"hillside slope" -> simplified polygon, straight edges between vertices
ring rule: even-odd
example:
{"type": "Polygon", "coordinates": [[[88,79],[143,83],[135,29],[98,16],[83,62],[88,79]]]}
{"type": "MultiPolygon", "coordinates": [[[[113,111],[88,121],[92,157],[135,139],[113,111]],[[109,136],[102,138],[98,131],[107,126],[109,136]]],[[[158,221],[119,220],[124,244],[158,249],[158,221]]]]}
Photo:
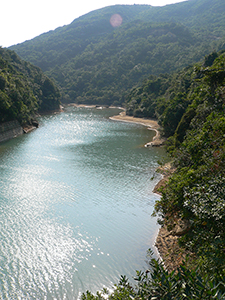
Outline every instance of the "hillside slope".
{"type": "Polygon", "coordinates": [[[224,91],[225,81],[225,51],[210,55],[202,62],[182,72],[170,80],[170,86],[165,94],[170,95],[176,93],[177,97],[166,97],[164,102],[165,108],[162,114],[161,122],[164,128],[172,127],[175,129],[168,135],[172,135],[168,140],[168,149],[172,156],[176,169],[166,186],[162,191],[162,198],[156,203],[155,208],[160,217],[160,221],[172,229],[180,219],[189,220],[189,229],[179,241],[185,248],[195,254],[199,261],[207,272],[214,274],[220,271],[224,273],[225,252],[225,180],[225,95],[224,91]],[[186,79],[186,87],[184,84],[186,79]]]}
{"type": "Polygon", "coordinates": [[[213,52],[200,62],[171,75],[153,76],[144,82],[142,86],[132,90],[127,99],[127,113],[136,116],[156,116],[163,129],[162,134],[168,137],[167,147],[176,170],[162,191],[162,197],[155,203],[155,212],[159,217],[159,223],[168,226],[169,230],[173,229],[180,220],[188,220],[189,227],[180,240],[185,248],[199,258],[199,262],[204,262],[204,269],[216,271],[224,270],[225,224],[225,103],[225,50],[218,52],[213,52]]]}
{"type": "MultiPolygon", "coordinates": [[[[152,77],[140,87],[133,90],[130,96],[135,98],[130,101],[144,103],[148,95],[153,96],[149,103],[156,103],[150,107],[153,112],[158,113],[162,122],[166,119],[167,123],[163,124],[164,130],[172,126],[167,146],[171,154],[173,169],[168,180],[161,186],[162,197],[155,204],[155,213],[158,217],[158,223],[164,226],[161,237],[167,247],[164,253],[160,252],[163,259],[153,259],[150,253],[148,270],[136,271],[135,285],[122,275],[111,295],[105,288],[95,296],[88,291],[82,295],[82,300],[104,300],[106,295],[109,300],[126,299],[201,299],[225,299],[225,185],[225,51],[212,53],[199,63],[188,67],[179,72],[169,76],[152,77]]],[[[170,173],[168,163],[164,171],[170,173]]]]}
{"type": "Polygon", "coordinates": [[[50,79],[45,75],[43,73],[40,68],[34,66],[30,63],[21,60],[15,52],[6,49],[0,48],[0,123],[16,120],[22,125],[29,123],[37,112],[58,109],[60,102],[60,94],[58,89],[50,79]]]}
{"type": "Polygon", "coordinates": [[[201,59],[215,49],[219,50],[224,48],[225,42],[225,33],[224,0],[211,1],[205,0],[191,0],[186,2],[160,7],[153,7],[145,5],[116,5],[97,10],[74,20],[71,24],[46,33],[30,41],[11,47],[24,59],[28,60],[38,66],[59,85],[62,95],[62,101],[67,102],[113,104],[120,104],[124,102],[124,95],[134,86],[138,86],[150,74],[157,75],[161,73],[173,72],[201,59]],[[115,14],[119,14],[123,21],[119,27],[113,27],[110,23],[110,19],[115,14]]]}

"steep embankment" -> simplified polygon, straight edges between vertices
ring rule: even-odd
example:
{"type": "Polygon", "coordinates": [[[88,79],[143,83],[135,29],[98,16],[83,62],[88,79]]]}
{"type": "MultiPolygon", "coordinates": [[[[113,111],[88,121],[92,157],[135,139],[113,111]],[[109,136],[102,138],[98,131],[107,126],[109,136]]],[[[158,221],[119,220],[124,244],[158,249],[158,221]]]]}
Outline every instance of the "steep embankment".
{"type": "Polygon", "coordinates": [[[17,120],[13,121],[11,121],[0,124],[0,143],[8,140],[18,136],[19,135],[23,134],[23,129],[17,120]]]}
{"type": "MultiPolygon", "coordinates": [[[[157,116],[164,135],[167,139],[167,148],[170,153],[173,164],[173,173],[157,186],[161,189],[162,198],[155,205],[155,214],[159,216],[159,223],[163,226],[159,233],[157,244],[161,255],[164,259],[168,268],[177,268],[187,253],[191,253],[199,263],[203,262],[205,270],[224,270],[225,212],[225,117],[225,95],[224,91],[225,81],[225,51],[215,52],[205,57],[203,61],[170,76],[151,77],[140,87],[132,90],[127,99],[127,113],[132,115],[145,116],[147,111],[152,117],[157,116]]],[[[126,116],[131,120],[135,120],[134,116],[126,116]]]]}
{"type": "Polygon", "coordinates": [[[37,113],[43,111],[47,111],[59,108],[60,100],[60,94],[57,88],[49,78],[38,68],[27,62],[21,60],[15,52],[6,49],[0,48],[0,126],[1,124],[0,140],[2,141],[21,133],[21,126],[32,124],[37,113]]]}
{"type": "Polygon", "coordinates": [[[225,211],[225,97],[224,89],[225,83],[225,52],[208,55],[204,61],[177,74],[172,77],[168,88],[154,103],[156,112],[161,110],[161,115],[158,115],[165,134],[169,137],[167,141],[167,147],[171,154],[176,169],[161,190],[162,197],[155,205],[155,213],[159,215],[159,221],[168,231],[161,236],[172,238],[176,236],[186,253],[191,251],[207,272],[220,272],[224,271],[225,211]],[[166,127],[170,125],[170,133],[166,127]],[[183,230],[176,231],[181,226],[183,230]]]}

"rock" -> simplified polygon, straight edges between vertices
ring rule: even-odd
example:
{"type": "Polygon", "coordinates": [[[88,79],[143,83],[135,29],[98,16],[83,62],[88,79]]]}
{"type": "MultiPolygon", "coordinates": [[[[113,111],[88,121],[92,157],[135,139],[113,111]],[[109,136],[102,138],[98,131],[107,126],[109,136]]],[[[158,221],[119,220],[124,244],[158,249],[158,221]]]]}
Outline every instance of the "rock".
{"type": "Polygon", "coordinates": [[[179,247],[178,241],[178,237],[171,234],[171,232],[167,230],[168,229],[164,226],[160,228],[156,241],[155,245],[157,248],[162,259],[167,270],[170,271],[177,269],[182,262],[182,261],[185,257],[185,255],[184,250],[179,247]]]}
{"type": "Polygon", "coordinates": [[[178,224],[176,224],[175,228],[171,231],[169,231],[165,225],[160,228],[156,239],[155,245],[162,259],[167,270],[170,271],[176,270],[185,259],[186,256],[188,255],[193,258],[193,253],[187,252],[187,250],[181,247],[178,242],[179,236],[185,234],[190,228],[190,222],[187,220],[179,220],[178,224]]]}
{"type": "Polygon", "coordinates": [[[32,125],[36,127],[37,129],[39,127],[39,123],[35,120],[32,120],[32,125]]]}
{"type": "Polygon", "coordinates": [[[177,223],[172,231],[172,235],[177,236],[181,236],[187,233],[190,229],[191,225],[189,221],[190,220],[185,220],[179,219],[177,223]]]}

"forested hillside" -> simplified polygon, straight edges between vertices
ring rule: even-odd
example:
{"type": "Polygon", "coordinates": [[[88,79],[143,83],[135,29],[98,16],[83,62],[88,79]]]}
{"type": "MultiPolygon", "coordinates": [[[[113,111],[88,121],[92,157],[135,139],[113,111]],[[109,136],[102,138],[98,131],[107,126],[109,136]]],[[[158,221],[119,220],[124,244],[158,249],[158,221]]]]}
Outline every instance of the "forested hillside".
{"type": "MultiPolygon", "coordinates": [[[[156,117],[163,128],[162,134],[168,137],[167,147],[172,156],[177,169],[163,193],[161,200],[156,205],[156,212],[161,215],[161,222],[166,223],[179,218],[186,218],[192,222],[192,229],[184,239],[191,249],[202,255],[201,251],[211,253],[217,263],[221,262],[224,267],[225,215],[225,126],[225,51],[214,52],[204,58],[203,62],[185,68],[181,71],[172,75],[151,76],[141,87],[133,89],[127,97],[127,114],[142,117],[156,117]],[[221,255],[222,260],[217,258],[221,255]]],[[[211,267],[217,264],[213,261],[211,267]]]]}
{"type": "Polygon", "coordinates": [[[204,261],[204,267],[208,266],[209,270],[224,270],[225,255],[224,251],[225,247],[225,137],[225,95],[224,91],[225,81],[225,52],[212,54],[206,57],[204,62],[183,71],[176,78],[176,82],[172,78],[164,104],[168,102],[161,116],[161,122],[165,129],[165,133],[171,136],[168,140],[168,149],[173,156],[174,162],[177,169],[163,192],[162,198],[156,205],[156,212],[160,214],[162,222],[168,225],[180,218],[188,219],[190,223],[190,231],[182,238],[184,245],[204,261]],[[169,133],[166,129],[171,123],[173,129],[169,133]],[[169,97],[176,92],[179,97],[169,97]]]}
{"type": "Polygon", "coordinates": [[[30,122],[36,113],[42,111],[47,111],[59,108],[60,100],[60,94],[58,89],[52,81],[45,75],[43,73],[40,68],[34,66],[30,63],[21,60],[15,52],[6,49],[0,48],[0,123],[13,120],[18,120],[22,125],[30,122]]]}
{"type": "MultiPolygon", "coordinates": [[[[181,253],[177,252],[177,258],[184,252],[190,256],[189,262],[183,262],[178,269],[172,272],[168,272],[160,261],[150,259],[149,271],[137,271],[136,278],[136,288],[123,276],[108,299],[185,299],[189,300],[196,299],[225,299],[225,50],[218,53],[214,52],[205,57],[204,61],[186,68],[175,74],[166,76],[152,77],[139,88],[134,89],[129,96],[127,105],[130,112],[134,111],[138,116],[147,114],[158,117],[163,127],[163,132],[168,138],[167,147],[176,170],[171,176],[165,186],[161,188],[162,196],[155,204],[155,215],[158,215],[158,222],[169,229],[171,235],[175,226],[182,220],[188,225],[179,238],[181,253]]],[[[88,292],[82,296],[83,300],[104,299],[104,291],[95,296],[88,292]]]]}
{"type": "Polygon", "coordinates": [[[71,24],[42,35],[32,40],[12,47],[23,59],[27,60],[40,67],[50,77],[55,80],[62,94],[62,101],[67,102],[105,104],[123,104],[126,93],[135,86],[141,85],[142,81],[151,74],[170,73],[198,61],[214,50],[223,49],[225,44],[225,20],[223,13],[225,9],[223,0],[210,1],[206,0],[192,0],[186,2],[160,7],[153,7],[146,5],[116,5],[97,10],[74,20],[71,24]],[[114,27],[110,24],[110,19],[115,14],[119,14],[123,21],[120,26],[114,27]]]}
{"type": "MultiPolygon", "coordinates": [[[[188,222],[187,229],[179,239],[179,245],[185,252],[191,254],[191,260],[170,274],[159,261],[151,260],[149,270],[137,273],[137,287],[133,287],[124,276],[108,299],[225,299],[225,141],[225,0],[190,0],[182,3],[161,7],[141,6],[114,6],[95,11],[75,20],[71,24],[42,35],[32,40],[12,47],[22,58],[28,60],[42,68],[59,86],[63,102],[70,102],[100,104],[124,104],[128,115],[157,119],[162,128],[162,133],[167,139],[167,147],[173,165],[176,169],[161,191],[162,197],[155,205],[155,210],[159,223],[171,230],[181,220],[188,222]],[[110,24],[110,17],[115,14],[119,14],[123,21],[120,26],[114,27],[110,24]]],[[[3,102],[6,108],[10,107],[8,99],[14,87],[32,84],[36,93],[28,89],[32,100],[32,112],[37,110],[38,101],[34,96],[43,94],[36,92],[35,72],[40,69],[31,68],[32,80],[17,84],[13,76],[7,76],[12,70],[17,76],[19,71],[16,60],[21,60],[12,52],[5,52],[13,62],[12,67],[4,66],[4,57],[0,62],[7,71],[0,73],[0,92],[4,95],[3,102]],[[9,78],[13,82],[8,90],[9,78]]],[[[101,294],[95,296],[88,292],[81,299],[105,299],[101,294]]],[[[20,104],[20,111],[24,111],[24,106],[20,104]]],[[[22,62],[23,69],[29,64],[22,62]]]]}

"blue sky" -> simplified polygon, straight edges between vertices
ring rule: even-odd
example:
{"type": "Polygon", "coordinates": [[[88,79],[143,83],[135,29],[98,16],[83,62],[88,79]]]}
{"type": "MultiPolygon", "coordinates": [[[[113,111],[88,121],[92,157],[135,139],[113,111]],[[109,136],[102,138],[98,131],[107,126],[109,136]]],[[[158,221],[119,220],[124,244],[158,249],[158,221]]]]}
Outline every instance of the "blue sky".
{"type": "Polygon", "coordinates": [[[154,6],[159,6],[186,1],[184,0],[133,0],[103,0],[87,1],[83,0],[79,1],[71,0],[41,0],[37,1],[27,0],[5,0],[1,5],[0,30],[1,30],[0,39],[0,46],[7,47],[33,38],[43,33],[54,29],[60,26],[67,25],[80,16],[96,9],[111,5],[120,4],[146,4],[154,6]]]}

